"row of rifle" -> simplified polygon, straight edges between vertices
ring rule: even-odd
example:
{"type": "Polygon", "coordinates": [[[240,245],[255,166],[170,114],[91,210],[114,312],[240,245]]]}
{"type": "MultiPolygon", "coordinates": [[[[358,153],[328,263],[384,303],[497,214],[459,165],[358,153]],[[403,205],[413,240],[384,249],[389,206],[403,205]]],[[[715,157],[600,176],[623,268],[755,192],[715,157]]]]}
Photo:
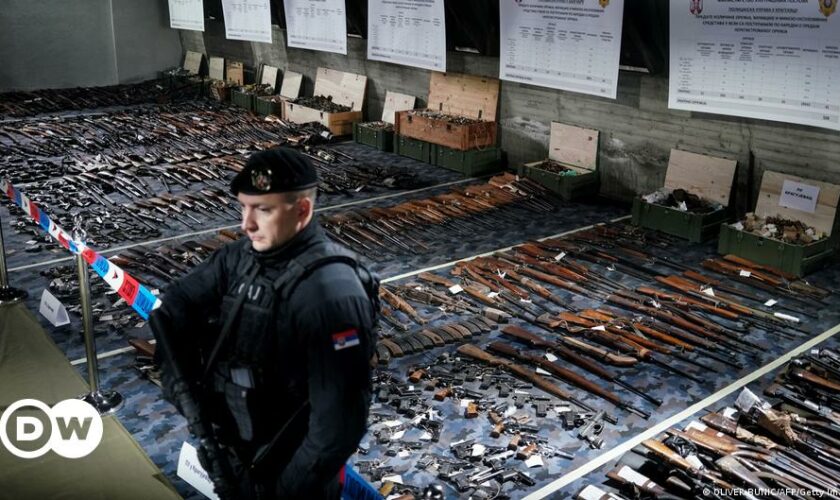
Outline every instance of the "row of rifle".
{"type": "Polygon", "coordinates": [[[545,214],[553,212],[556,206],[554,198],[541,186],[527,179],[519,179],[510,173],[493,177],[487,184],[476,184],[424,199],[412,200],[388,207],[380,207],[347,211],[323,217],[322,224],[333,239],[374,260],[380,260],[387,257],[425,253],[434,250],[434,242],[462,234],[474,234],[480,231],[493,231],[502,220],[515,224],[522,216],[508,211],[514,209],[525,210],[532,213],[545,214]]]}
{"type": "Polygon", "coordinates": [[[17,91],[0,94],[0,118],[24,117],[48,113],[87,110],[104,107],[150,104],[181,99],[193,99],[196,95],[196,88],[192,86],[185,86],[173,89],[167,79],[155,79],[137,83],[95,87],[83,87],[60,89],[43,89],[31,91],[17,91]]]}
{"type": "Polygon", "coordinates": [[[288,139],[303,140],[296,126],[271,117],[263,119],[237,108],[201,101],[194,101],[152,108],[138,108],[95,115],[60,117],[22,123],[0,125],[0,154],[27,158],[62,157],[72,153],[80,157],[104,154],[117,166],[148,164],[175,163],[276,145],[288,139]]]}
{"type": "MultiPolygon", "coordinates": [[[[745,299],[722,291],[729,286],[717,280],[711,290],[707,282],[712,279],[695,271],[689,275],[655,275],[657,286],[630,286],[617,277],[627,265],[589,250],[582,250],[579,242],[587,239],[587,234],[573,236],[579,243],[572,245],[564,238],[518,245],[511,250],[461,263],[452,270],[459,282],[431,273],[417,275],[426,285],[410,284],[393,288],[393,295],[427,306],[457,312],[495,311],[494,320],[515,316],[543,333],[537,334],[512,324],[501,329],[503,335],[520,343],[560,353],[565,360],[610,383],[621,380],[604,365],[622,368],[642,363],[655,365],[675,375],[699,384],[707,382],[694,374],[699,370],[721,373],[730,369],[742,369],[745,362],[758,357],[765,348],[748,338],[750,331],[760,329],[783,338],[799,338],[807,332],[796,322],[801,318],[788,314],[771,312],[771,306],[747,304],[745,299]],[[604,259],[600,266],[592,265],[592,258],[604,259]]],[[[574,373],[548,367],[540,357],[503,343],[494,343],[491,348],[494,353],[548,370],[566,382],[638,415],[648,414],[615,394],[592,384],[574,373]]],[[[392,309],[386,312],[385,321],[395,329],[406,330],[404,318],[423,324],[413,306],[384,297],[392,309]]],[[[613,228],[598,228],[589,235],[595,241],[613,228]]],[[[796,282],[791,289],[802,285],[815,294],[819,288],[796,282]]],[[[654,397],[636,393],[656,405],[654,397]]],[[[747,295],[751,291],[730,287],[747,295]]],[[[627,390],[629,384],[617,384],[627,390]]]]}
{"type": "Polygon", "coordinates": [[[751,499],[768,498],[787,500],[802,500],[815,497],[840,499],[840,360],[840,353],[830,348],[818,348],[790,363],[763,392],[778,402],[775,406],[744,388],[733,407],[706,414],[698,421],[691,421],[682,430],[670,428],[663,439],[645,440],[642,447],[624,456],[616,467],[607,473],[610,482],[602,486],[587,485],[576,498],[617,500],[632,499],[716,499],[738,497],[751,499]]]}

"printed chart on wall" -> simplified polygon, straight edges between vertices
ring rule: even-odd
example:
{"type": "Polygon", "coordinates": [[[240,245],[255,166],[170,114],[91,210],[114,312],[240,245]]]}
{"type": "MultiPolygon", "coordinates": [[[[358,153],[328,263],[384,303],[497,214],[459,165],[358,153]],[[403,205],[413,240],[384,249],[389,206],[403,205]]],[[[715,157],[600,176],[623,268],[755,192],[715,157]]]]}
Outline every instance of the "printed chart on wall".
{"type": "Polygon", "coordinates": [[[500,79],[605,97],[616,98],[624,0],[500,0],[500,79]]]}
{"type": "Polygon", "coordinates": [[[189,30],[204,31],[204,23],[203,0],[168,0],[170,20],[170,27],[174,29],[184,29],[189,30]]]}
{"type": "Polygon", "coordinates": [[[670,13],[671,35],[669,104],[671,108],[781,121],[840,130],[840,10],[837,6],[838,0],[757,0],[748,2],[728,0],[672,0],[670,13]]]}
{"type": "Polygon", "coordinates": [[[446,47],[445,14],[443,0],[369,0],[368,9],[368,59],[395,63],[404,65],[445,72],[446,68],[446,47]]]}
{"type": "Polygon", "coordinates": [[[267,43],[272,43],[271,19],[269,0],[222,0],[224,19],[227,39],[251,41],[267,43]]]}
{"type": "Polygon", "coordinates": [[[287,27],[288,46],[343,54],[347,55],[346,13],[344,0],[285,0],[285,11],[287,27]]]}

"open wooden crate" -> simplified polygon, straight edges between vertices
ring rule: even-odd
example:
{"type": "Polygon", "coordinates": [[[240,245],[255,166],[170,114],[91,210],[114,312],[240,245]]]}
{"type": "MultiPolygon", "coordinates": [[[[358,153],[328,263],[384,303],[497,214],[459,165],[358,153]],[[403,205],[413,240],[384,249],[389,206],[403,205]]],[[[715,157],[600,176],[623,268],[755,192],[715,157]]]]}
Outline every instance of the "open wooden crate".
{"type": "Polygon", "coordinates": [[[523,164],[518,170],[519,175],[532,179],[559,195],[565,200],[570,200],[597,195],[599,188],[598,160],[599,144],[599,131],[577,127],[556,122],[551,123],[548,160],[552,160],[573,171],[575,175],[565,175],[540,168],[542,161],[523,164]]]}
{"type": "Polygon", "coordinates": [[[762,180],[761,187],[754,213],[760,217],[777,216],[800,221],[827,235],[826,237],[805,245],[793,244],[740,230],[730,225],[721,226],[718,250],[720,254],[733,254],[759,264],[771,267],[800,277],[824,266],[835,253],[837,242],[837,208],[840,197],[840,187],[834,184],[812,180],[765,170],[762,180]],[[819,188],[814,211],[810,212],[784,206],[780,204],[786,181],[819,188]]]}
{"type": "Polygon", "coordinates": [[[499,94],[499,79],[461,74],[431,72],[428,111],[480,120],[476,123],[463,124],[451,123],[444,119],[427,117],[410,111],[401,111],[396,114],[395,132],[400,135],[461,151],[495,146],[497,139],[497,129],[496,116],[499,94]]]}
{"type": "Polygon", "coordinates": [[[632,223],[643,227],[654,229],[695,242],[709,241],[719,234],[721,224],[732,219],[732,212],[729,207],[733,183],[737,165],[736,161],[703,155],[672,149],[664,186],[671,189],[683,189],[706,200],[719,203],[722,207],[710,213],[691,213],[647,202],[640,197],[633,199],[632,223]]]}
{"type": "Polygon", "coordinates": [[[367,78],[366,76],[349,73],[318,67],[314,90],[314,96],[332,96],[333,102],[350,107],[352,111],[336,113],[331,113],[310,108],[286,101],[284,107],[284,118],[290,122],[297,123],[319,122],[328,128],[333,135],[338,136],[352,134],[354,123],[362,120],[362,107],[365,93],[367,78]]]}

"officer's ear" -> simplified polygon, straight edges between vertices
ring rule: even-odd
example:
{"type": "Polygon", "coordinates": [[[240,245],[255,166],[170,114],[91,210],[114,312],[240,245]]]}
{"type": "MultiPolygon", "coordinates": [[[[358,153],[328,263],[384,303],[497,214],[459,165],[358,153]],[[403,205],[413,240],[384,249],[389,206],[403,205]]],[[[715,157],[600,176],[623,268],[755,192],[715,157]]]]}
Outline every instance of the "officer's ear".
{"type": "Polygon", "coordinates": [[[307,196],[301,196],[297,199],[296,204],[297,216],[299,220],[307,219],[312,213],[314,209],[314,203],[313,199],[307,196]]]}

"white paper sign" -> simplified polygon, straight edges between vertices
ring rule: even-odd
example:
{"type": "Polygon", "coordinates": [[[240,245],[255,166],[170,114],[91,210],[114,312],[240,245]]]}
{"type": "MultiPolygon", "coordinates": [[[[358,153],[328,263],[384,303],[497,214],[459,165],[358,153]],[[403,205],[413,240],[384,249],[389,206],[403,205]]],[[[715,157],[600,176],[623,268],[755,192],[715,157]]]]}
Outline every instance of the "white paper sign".
{"type": "Polygon", "coordinates": [[[840,130],[840,34],[840,13],[827,14],[824,0],[813,1],[793,0],[757,0],[746,2],[726,0],[671,2],[670,17],[670,75],[669,108],[772,120],[816,126],[840,130]]]}
{"type": "Polygon", "coordinates": [[[611,0],[607,2],[555,0],[500,0],[500,79],[611,98],[616,98],[621,43],[624,0],[611,0]]]}
{"type": "Polygon", "coordinates": [[[449,290],[452,295],[457,294],[463,291],[463,288],[458,284],[457,284],[450,287],[449,290]]]}
{"type": "Polygon", "coordinates": [[[190,443],[184,442],[180,451],[177,470],[177,475],[194,488],[211,500],[218,500],[218,496],[214,493],[214,486],[209,476],[200,463],[197,454],[197,450],[190,443]]]}
{"type": "Polygon", "coordinates": [[[770,307],[774,306],[778,301],[774,299],[768,299],[764,304],[765,306],[770,307]]]}
{"type": "Polygon", "coordinates": [[[168,0],[170,20],[170,27],[174,29],[182,29],[200,31],[204,31],[204,19],[203,0],[168,0]]]}
{"type": "Polygon", "coordinates": [[[343,54],[347,55],[346,13],[344,0],[284,0],[287,29],[288,46],[343,54]]]}
{"type": "Polygon", "coordinates": [[[808,185],[790,180],[784,180],[779,201],[780,206],[794,209],[809,213],[815,213],[819,196],[820,188],[817,186],[808,185]]]}
{"type": "Polygon", "coordinates": [[[48,289],[44,289],[42,294],[39,311],[41,315],[45,317],[53,326],[59,327],[70,323],[69,317],[65,307],[48,289]]]}
{"type": "Polygon", "coordinates": [[[227,39],[272,43],[270,4],[269,0],[222,0],[223,12],[227,39]]]}
{"type": "Polygon", "coordinates": [[[446,68],[446,42],[444,0],[368,0],[368,34],[367,55],[368,59],[445,72],[446,68]]]}

